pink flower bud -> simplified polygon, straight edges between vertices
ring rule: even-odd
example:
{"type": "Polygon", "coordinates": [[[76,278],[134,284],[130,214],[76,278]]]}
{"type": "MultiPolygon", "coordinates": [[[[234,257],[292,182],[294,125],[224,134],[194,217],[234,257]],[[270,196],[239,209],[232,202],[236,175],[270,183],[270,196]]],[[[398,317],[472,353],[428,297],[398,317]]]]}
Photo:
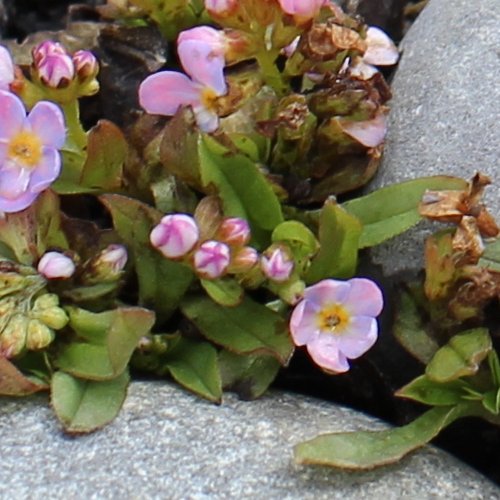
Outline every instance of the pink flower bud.
{"type": "Polygon", "coordinates": [[[125,246],[118,244],[110,244],[104,249],[100,255],[100,262],[107,264],[111,267],[113,272],[118,273],[123,270],[126,264],[128,259],[128,255],[125,246]]]}
{"type": "Polygon", "coordinates": [[[201,277],[209,279],[214,279],[223,275],[229,266],[230,260],[230,248],[225,244],[214,240],[210,240],[205,242],[198,248],[194,254],[194,265],[197,272],[201,277]]]}
{"type": "Polygon", "coordinates": [[[95,57],[92,52],[85,50],[79,50],[73,54],[73,61],[76,72],[79,78],[82,80],[96,76],[98,72],[99,66],[97,61],[95,57]]]}
{"type": "Polygon", "coordinates": [[[205,0],[205,7],[207,11],[211,14],[215,14],[221,16],[230,15],[234,9],[238,6],[238,0],[205,0]]]}
{"type": "Polygon", "coordinates": [[[38,272],[48,279],[67,278],[71,277],[75,271],[75,265],[72,259],[61,253],[53,251],[44,254],[40,260],[38,266],[38,272]]]}
{"type": "Polygon", "coordinates": [[[228,271],[235,274],[248,272],[251,269],[257,264],[259,258],[258,253],[254,248],[246,246],[236,251],[232,258],[228,271]]]}
{"type": "Polygon", "coordinates": [[[216,238],[231,246],[235,246],[240,247],[246,245],[250,240],[251,234],[249,225],[247,221],[241,218],[235,217],[231,217],[223,220],[218,229],[216,238]]]}
{"type": "Polygon", "coordinates": [[[287,14],[294,16],[294,19],[300,23],[302,23],[312,19],[317,15],[322,7],[330,4],[330,0],[278,0],[283,11],[287,14]]]}
{"type": "Polygon", "coordinates": [[[263,273],[271,280],[277,282],[283,282],[289,279],[294,267],[294,263],[287,252],[282,247],[276,247],[267,255],[263,255],[260,262],[263,273]]]}
{"type": "Polygon", "coordinates": [[[45,41],[33,50],[34,67],[41,81],[46,85],[53,88],[57,88],[67,86],[74,77],[75,73],[75,69],[72,59],[60,43],[49,41],[45,41]]]}
{"type": "Polygon", "coordinates": [[[199,238],[199,230],[195,220],[190,215],[182,214],[172,214],[163,217],[159,225],[154,228],[150,235],[150,240],[152,245],[168,258],[177,258],[182,257],[192,250],[199,238]]]}

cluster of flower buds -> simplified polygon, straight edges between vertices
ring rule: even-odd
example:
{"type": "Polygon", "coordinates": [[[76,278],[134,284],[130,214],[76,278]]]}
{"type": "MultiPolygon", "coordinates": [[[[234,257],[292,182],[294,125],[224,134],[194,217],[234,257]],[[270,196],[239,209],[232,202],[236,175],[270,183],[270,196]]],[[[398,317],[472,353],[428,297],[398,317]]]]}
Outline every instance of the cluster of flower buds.
{"type": "Polygon", "coordinates": [[[52,41],[44,41],[33,49],[32,54],[33,59],[32,70],[33,80],[39,82],[46,88],[59,90],[68,89],[73,97],[87,96],[95,94],[99,88],[96,78],[99,68],[98,62],[92,52],[85,50],[80,50],[71,55],[60,43],[52,41]]]}
{"type": "Polygon", "coordinates": [[[243,275],[251,271],[258,274],[258,280],[267,279],[278,284],[286,282],[291,276],[294,269],[294,262],[292,254],[286,246],[281,244],[273,244],[261,255],[252,247],[248,245],[251,237],[250,227],[247,221],[238,217],[229,217],[222,219],[212,238],[203,240],[201,236],[201,230],[195,218],[187,214],[171,214],[163,217],[159,225],[153,228],[150,237],[151,244],[167,258],[182,261],[190,265],[199,276],[204,279],[216,279],[228,274],[243,275]]]}
{"type": "Polygon", "coordinates": [[[231,217],[222,220],[213,239],[200,240],[201,232],[197,222],[192,216],[185,214],[171,214],[163,217],[160,223],[151,231],[150,240],[152,245],[156,248],[167,258],[180,260],[191,265],[196,273],[203,279],[218,279],[227,273],[238,274],[246,272],[256,265],[258,260],[258,253],[251,247],[247,246],[250,239],[250,229],[248,223],[241,218],[231,217]]]}
{"type": "Polygon", "coordinates": [[[59,297],[54,294],[43,294],[37,298],[31,308],[27,307],[25,302],[14,296],[3,298],[0,302],[0,354],[8,358],[15,357],[25,350],[39,350],[47,346],[54,340],[55,334],[54,330],[59,330],[66,326],[68,319],[66,313],[59,305],[59,297]]]}

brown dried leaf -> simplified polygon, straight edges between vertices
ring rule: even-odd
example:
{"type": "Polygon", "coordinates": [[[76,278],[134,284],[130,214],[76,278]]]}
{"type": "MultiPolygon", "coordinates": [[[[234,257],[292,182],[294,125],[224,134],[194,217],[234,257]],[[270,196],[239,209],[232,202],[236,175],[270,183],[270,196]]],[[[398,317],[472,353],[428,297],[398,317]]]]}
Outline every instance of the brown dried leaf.
{"type": "Polygon", "coordinates": [[[471,216],[463,216],[458,226],[452,241],[452,246],[454,253],[456,256],[456,265],[461,266],[467,264],[476,264],[484,251],[484,246],[477,222],[475,218],[471,216]]]}
{"type": "Polygon", "coordinates": [[[44,390],[48,390],[48,386],[39,382],[34,382],[21,373],[11,362],[4,357],[0,357],[0,395],[9,396],[23,396],[44,390]]]}

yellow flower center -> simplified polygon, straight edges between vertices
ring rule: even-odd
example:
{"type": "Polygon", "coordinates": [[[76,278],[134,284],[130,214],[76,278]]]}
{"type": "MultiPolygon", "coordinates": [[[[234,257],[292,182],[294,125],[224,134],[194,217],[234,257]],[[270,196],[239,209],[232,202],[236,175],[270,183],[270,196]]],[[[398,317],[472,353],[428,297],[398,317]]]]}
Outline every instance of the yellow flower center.
{"type": "Polygon", "coordinates": [[[16,163],[26,167],[32,167],[39,163],[42,156],[42,143],[38,136],[28,131],[20,131],[10,142],[8,148],[8,157],[16,163]]]}
{"type": "Polygon", "coordinates": [[[207,87],[202,90],[200,100],[204,108],[213,111],[216,109],[217,94],[214,90],[208,87],[207,87]]]}
{"type": "Polygon", "coordinates": [[[350,315],[341,305],[335,304],[320,311],[318,315],[318,325],[321,331],[327,331],[333,334],[341,334],[350,321],[350,315]]]}

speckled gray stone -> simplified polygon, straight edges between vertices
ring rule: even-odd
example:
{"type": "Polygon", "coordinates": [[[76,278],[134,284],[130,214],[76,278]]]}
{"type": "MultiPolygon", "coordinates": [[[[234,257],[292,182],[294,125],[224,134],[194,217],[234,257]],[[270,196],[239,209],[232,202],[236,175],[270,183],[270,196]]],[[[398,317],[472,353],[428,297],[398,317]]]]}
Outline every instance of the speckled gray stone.
{"type": "Polygon", "coordinates": [[[234,499],[378,499],[500,499],[500,490],[476,472],[442,451],[429,447],[395,465],[379,470],[362,473],[339,472],[324,468],[306,468],[293,465],[291,452],[293,445],[320,432],[382,428],[385,424],[355,411],[305,397],[274,392],[254,402],[243,402],[231,395],[226,396],[222,407],[201,400],[167,383],[159,382],[133,382],[122,413],[112,424],[91,435],[73,438],[63,435],[43,396],[23,400],[3,399],[0,409],[1,458],[0,477],[0,498],[28,499],[234,499]]]}
{"type": "MultiPolygon", "coordinates": [[[[500,22],[500,0],[431,0],[409,31],[402,44],[403,54],[392,85],[393,96],[383,163],[371,189],[418,177],[439,174],[457,175],[468,179],[478,170],[488,174],[496,184],[488,189],[486,199],[494,215],[500,218],[500,22]]],[[[383,264],[387,274],[407,268],[421,267],[423,240],[430,231],[429,226],[422,227],[377,248],[372,253],[376,262],[383,264]]]]}

